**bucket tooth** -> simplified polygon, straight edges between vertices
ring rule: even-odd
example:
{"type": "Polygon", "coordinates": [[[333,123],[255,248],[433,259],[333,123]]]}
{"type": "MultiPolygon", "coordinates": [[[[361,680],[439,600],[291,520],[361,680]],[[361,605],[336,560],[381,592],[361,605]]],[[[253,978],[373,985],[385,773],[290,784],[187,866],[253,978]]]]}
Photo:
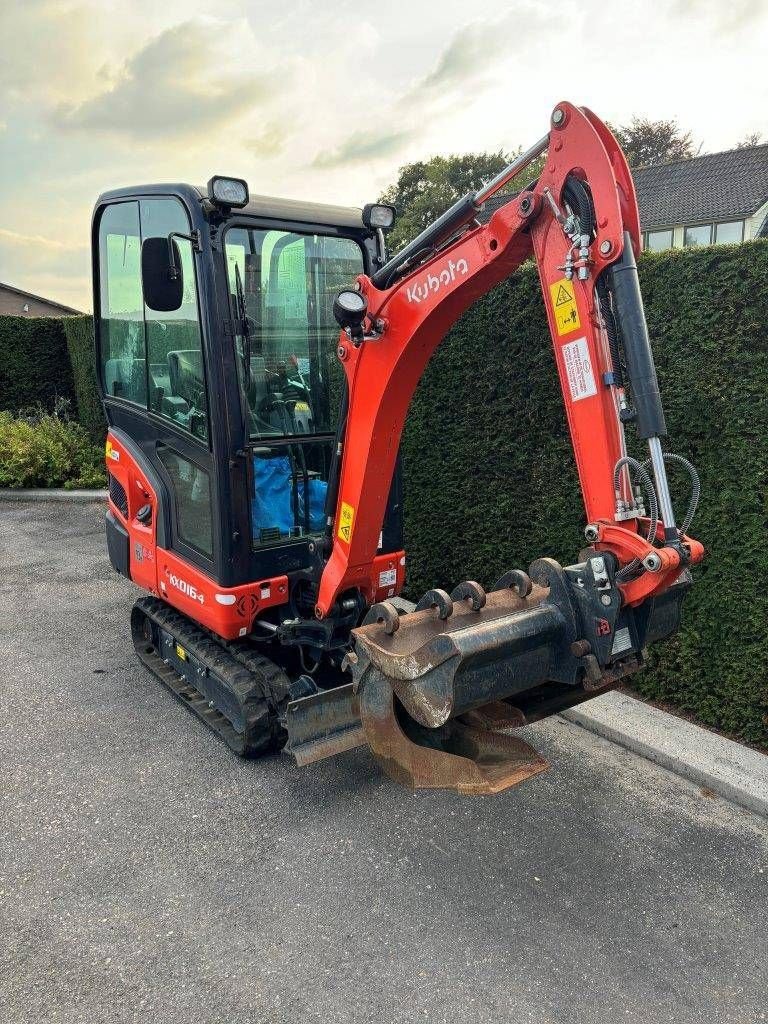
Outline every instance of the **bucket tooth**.
{"type": "Polygon", "coordinates": [[[368,612],[363,622],[364,627],[371,624],[377,624],[381,625],[387,635],[393,635],[400,626],[400,616],[396,607],[390,601],[383,601],[372,606],[368,612]]]}
{"type": "Polygon", "coordinates": [[[442,589],[437,588],[428,591],[424,594],[417,604],[415,610],[417,612],[429,609],[433,609],[437,610],[439,620],[444,620],[450,617],[453,613],[453,603],[450,596],[442,589]]]}
{"type": "Polygon", "coordinates": [[[530,576],[522,570],[512,569],[503,574],[493,587],[493,591],[502,591],[508,589],[515,589],[520,597],[525,598],[530,594],[533,586],[530,576]]]}
{"type": "Polygon", "coordinates": [[[457,585],[450,595],[452,601],[458,603],[464,601],[468,603],[473,611],[479,611],[485,606],[487,598],[484,590],[481,585],[474,581],[468,580],[457,585]]]}

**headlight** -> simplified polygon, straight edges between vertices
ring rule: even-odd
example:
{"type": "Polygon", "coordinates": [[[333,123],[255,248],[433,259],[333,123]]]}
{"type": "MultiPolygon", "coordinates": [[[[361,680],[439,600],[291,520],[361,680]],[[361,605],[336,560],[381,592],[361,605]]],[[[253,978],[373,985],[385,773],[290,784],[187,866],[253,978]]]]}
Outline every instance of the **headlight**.
{"type": "Polygon", "coordinates": [[[362,218],[365,226],[372,230],[382,230],[386,232],[394,226],[396,211],[394,206],[383,204],[366,204],[363,210],[362,218]]]}
{"type": "Polygon", "coordinates": [[[248,203],[249,197],[248,186],[245,180],[241,179],[218,176],[213,176],[208,183],[208,194],[211,201],[221,206],[239,208],[243,207],[248,203]]]}
{"type": "Polygon", "coordinates": [[[349,329],[354,338],[359,337],[362,331],[362,326],[367,310],[367,300],[360,292],[346,289],[338,293],[333,304],[333,315],[340,327],[349,329]]]}

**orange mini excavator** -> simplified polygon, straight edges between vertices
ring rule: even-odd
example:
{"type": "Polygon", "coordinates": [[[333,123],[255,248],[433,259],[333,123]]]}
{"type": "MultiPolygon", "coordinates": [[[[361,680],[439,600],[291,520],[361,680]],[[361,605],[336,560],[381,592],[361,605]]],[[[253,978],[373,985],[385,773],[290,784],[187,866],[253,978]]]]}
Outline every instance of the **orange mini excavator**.
{"type": "Polygon", "coordinates": [[[700,487],[689,461],[661,449],[666,430],[635,264],[641,240],[633,182],[622,152],[606,126],[588,110],[563,101],[553,110],[549,133],[478,191],[462,198],[393,257],[386,256],[385,237],[396,211],[378,203],[360,210],[250,196],[244,180],[214,176],[204,189],[179,184],[132,187],[101,195],[93,219],[94,301],[99,378],[109,430],[106,451],[110,497],[105,525],[112,566],[148,593],[133,606],[132,631],[138,656],[173,693],[243,757],[286,747],[301,765],[366,743],[389,776],[414,787],[446,787],[468,793],[495,793],[543,770],[547,764],[518,734],[519,727],[599,694],[642,667],[647,646],[676,632],[692,566],[703,558],[703,546],[688,534],[700,487]],[[405,579],[399,446],[409,401],[431,355],[457,317],[531,256],[537,264],[586,512],[586,547],[570,567],[540,557],[525,571],[513,568],[488,588],[468,579],[449,592],[431,589],[414,606],[399,597],[405,579]],[[540,176],[481,224],[477,218],[486,201],[546,152],[540,176]],[[676,523],[665,468],[668,459],[682,464],[692,478],[692,499],[684,520],[676,523]],[[646,462],[627,455],[625,431],[648,445],[646,462]]]}

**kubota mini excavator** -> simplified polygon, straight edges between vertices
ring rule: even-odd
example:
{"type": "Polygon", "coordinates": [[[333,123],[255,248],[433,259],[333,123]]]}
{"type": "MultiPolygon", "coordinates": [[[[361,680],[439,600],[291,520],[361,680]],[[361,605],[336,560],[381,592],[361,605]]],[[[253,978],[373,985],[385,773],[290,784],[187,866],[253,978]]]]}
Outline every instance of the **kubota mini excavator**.
{"type": "Polygon", "coordinates": [[[666,429],[635,265],[641,237],[633,182],[622,152],[606,126],[588,110],[563,101],[553,111],[549,133],[478,191],[462,198],[394,256],[387,258],[384,239],[395,211],[378,203],[356,210],[252,196],[243,180],[214,176],[206,188],[154,184],[109,192],[99,197],[93,220],[94,307],[100,383],[109,430],[105,453],[109,475],[108,550],[113,567],[147,592],[132,609],[132,633],[139,658],[238,754],[250,757],[286,746],[301,765],[366,743],[389,776],[414,787],[448,787],[464,793],[495,793],[542,771],[547,763],[515,733],[523,725],[599,694],[642,666],[646,647],[678,630],[682,601],[704,548],[687,533],[698,496],[697,473],[685,459],[661,450],[666,429]],[[405,577],[399,444],[410,399],[433,351],[462,312],[532,256],[537,264],[586,511],[586,547],[568,568],[541,557],[526,572],[512,568],[487,590],[472,580],[427,592],[415,606],[399,598],[405,577]],[[692,476],[692,501],[683,522],[676,524],[664,462],[676,459],[692,476]],[[546,152],[539,177],[480,224],[483,204],[546,152]],[[647,462],[628,457],[624,431],[647,443],[647,462]]]}

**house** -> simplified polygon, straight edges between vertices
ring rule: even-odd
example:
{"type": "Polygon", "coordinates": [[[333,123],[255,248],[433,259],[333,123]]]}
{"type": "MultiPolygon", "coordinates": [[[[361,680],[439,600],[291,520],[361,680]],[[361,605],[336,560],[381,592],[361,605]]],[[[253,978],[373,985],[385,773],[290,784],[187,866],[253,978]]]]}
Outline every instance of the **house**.
{"type": "Polygon", "coordinates": [[[0,282],[0,315],[8,315],[26,317],[55,317],[81,315],[80,311],[62,304],[22,290],[0,282]]]}
{"type": "Polygon", "coordinates": [[[654,251],[690,246],[740,242],[760,237],[768,237],[768,143],[633,170],[638,200],[644,248],[654,251]]]}
{"type": "MultiPolygon", "coordinates": [[[[667,248],[740,242],[760,237],[768,237],[768,143],[632,170],[637,193],[644,249],[659,251],[667,248]]],[[[478,219],[486,223],[494,211],[511,200],[514,195],[506,193],[494,196],[487,202],[478,219]]]]}

